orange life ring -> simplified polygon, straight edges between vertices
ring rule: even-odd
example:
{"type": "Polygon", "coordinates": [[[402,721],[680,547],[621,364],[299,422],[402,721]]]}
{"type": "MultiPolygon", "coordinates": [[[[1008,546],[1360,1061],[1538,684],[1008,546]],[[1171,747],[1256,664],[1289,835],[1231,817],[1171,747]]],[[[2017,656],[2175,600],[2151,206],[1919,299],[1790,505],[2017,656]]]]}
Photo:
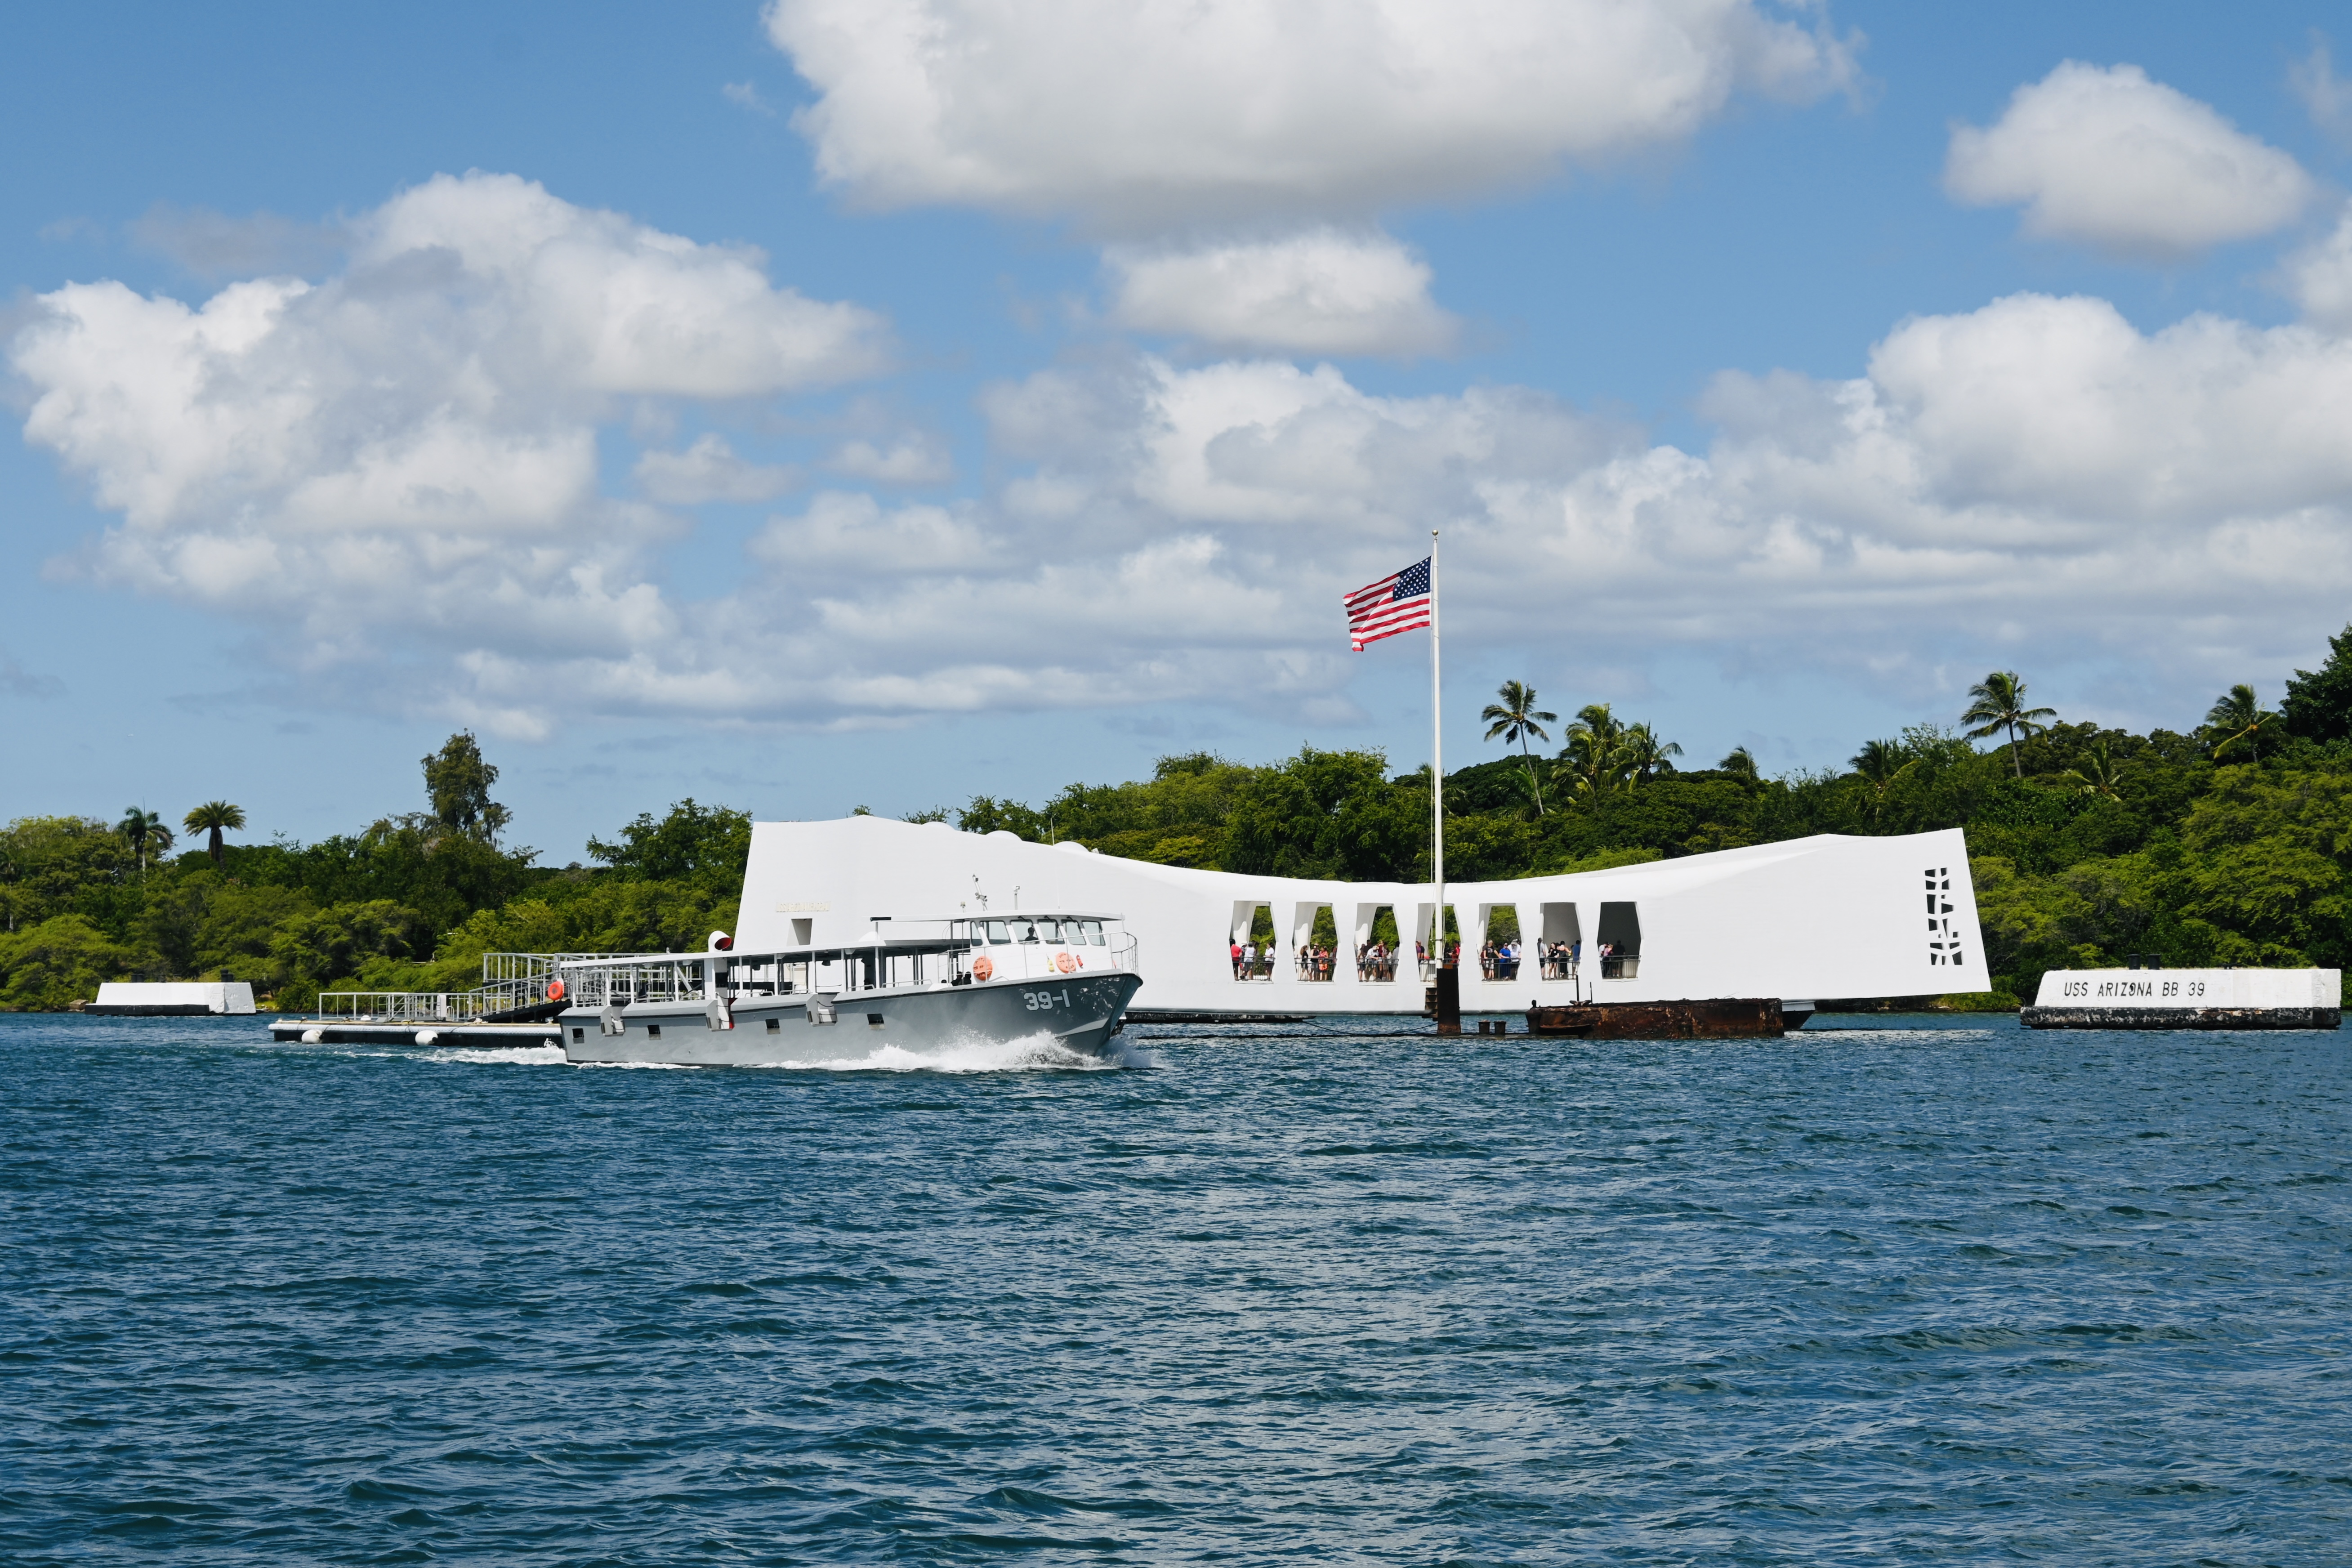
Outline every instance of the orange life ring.
{"type": "Polygon", "coordinates": [[[985,982],[992,976],[994,966],[992,960],[988,956],[982,955],[974,960],[972,965],[972,974],[976,980],[985,982]]]}
{"type": "Polygon", "coordinates": [[[566,995],[566,985],[560,978],[550,982],[546,990],[547,998],[551,1001],[560,1001],[566,995]]]}
{"type": "Polygon", "coordinates": [[[1055,956],[1054,961],[1055,968],[1061,973],[1066,974],[1075,972],[1078,966],[1078,960],[1071,953],[1066,951],[1055,956]]]}

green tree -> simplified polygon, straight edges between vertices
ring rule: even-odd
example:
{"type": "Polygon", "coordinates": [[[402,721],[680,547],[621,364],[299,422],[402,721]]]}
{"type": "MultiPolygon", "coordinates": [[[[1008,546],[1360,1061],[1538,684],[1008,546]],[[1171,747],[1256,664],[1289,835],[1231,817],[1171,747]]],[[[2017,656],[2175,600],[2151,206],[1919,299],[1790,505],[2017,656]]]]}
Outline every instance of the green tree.
{"type": "Polygon", "coordinates": [[[215,867],[220,867],[224,854],[224,831],[243,830],[246,826],[246,816],[240,806],[223,801],[212,801],[200,805],[188,812],[184,819],[184,826],[188,834],[207,833],[207,852],[215,867]]]}
{"type": "Polygon", "coordinates": [[[1648,722],[1643,721],[1627,726],[1618,742],[1618,759],[1630,781],[1647,784],[1663,773],[1673,773],[1671,758],[1683,754],[1683,748],[1676,742],[1660,741],[1648,722]]]}
{"type": "Polygon", "coordinates": [[[143,879],[147,868],[147,858],[151,850],[159,857],[170,848],[173,836],[159,814],[134,805],[127,809],[116,830],[131,844],[138,860],[139,869],[143,879]]]}
{"type": "Polygon", "coordinates": [[[2252,686],[2242,683],[2233,686],[2208,710],[2201,731],[2215,761],[2219,762],[2226,752],[2243,746],[2251,761],[2260,761],[2260,734],[2264,726],[2275,721],[2279,716],[2262,709],[2252,686]]]}
{"type": "Polygon", "coordinates": [[[1880,739],[1866,742],[1851,761],[1851,765],[1863,784],[1868,810],[1874,821],[1884,819],[1895,784],[1919,765],[1920,758],[1907,754],[1901,743],[1880,739]]]}
{"type": "Polygon", "coordinates": [[[1536,815],[1542,816],[1543,808],[1540,787],[1528,743],[1530,737],[1549,742],[1549,737],[1544,724],[1557,721],[1557,714],[1537,709],[1537,691],[1516,679],[1505,681],[1498,689],[1499,702],[1487,705],[1480,716],[1488,725],[1484,737],[1488,740],[1502,739],[1506,744],[1516,742],[1521,744],[1525,769],[1531,789],[1536,815]]]}
{"type": "Polygon", "coordinates": [[[2323,742],[2352,740],[2352,626],[2329,639],[2329,654],[2317,672],[2299,670],[2287,681],[2281,712],[2284,727],[2288,732],[2310,740],[2323,742]]]}
{"type": "Polygon", "coordinates": [[[0,1011],[60,1011],[79,1001],[95,1000],[99,984],[123,973],[131,954],[82,915],[67,912],[0,938],[0,1011]]]}
{"type": "Polygon", "coordinates": [[[511,817],[507,808],[490,799],[489,792],[499,775],[499,769],[485,761],[474,734],[468,731],[451,735],[439,752],[425,757],[421,762],[433,817],[446,830],[494,845],[511,817]]]}
{"type": "Polygon", "coordinates": [[[1760,776],[1759,765],[1750,750],[1744,745],[1734,749],[1717,763],[1717,770],[1748,781],[1758,781],[1760,776]]]}
{"type": "Polygon", "coordinates": [[[125,837],[101,820],[76,816],[17,818],[0,832],[0,900],[8,931],[23,930],[68,912],[84,915],[116,942],[125,937],[140,900],[133,850],[125,837]]]}
{"type": "Polygon", "coordinates": [[[722,805],[702,806],[690,796],[675,804],[659,822],[645,812],[620,830],[618,844],[590,838],[587,852],[627,879],[655,880],[718,880],[731,888],[740,885],[751,844],[751,818],[748,813],[722,805]]]}
{"type": "Polygon", "coordinates": [[[366,961],[375,958],[423,958],[431,952],[431,923],[422,913],[385,900],[336,905],[282,921],[273,935],[273,956],[284,963],[294,986],[307,995],[352,976],[366,961]]]}
{"type": "Polygon", "coordinates": [[[1615,718],[1609,704],[1601,703],[1582,707],[1566,731],[1554,778],[1586,801],[1595,799],[1623,783],[1629,772],[1620,752],[1625,726],[1615,718]]]}
{"type": "Polygon", "coordinates": [[[2119,769],[2112,756],[2110,743],[2103,740],[2092,746],[2075,765],[2064,771],[2061,777],[2071,784],[2077,794],[2118,801],[2122,798],[2118,791],[2119,769]]]}
{"type": "Polygon", "coordinates": [[[1972,701],[1959,721],[1979,726],[1967,731],[1969,738],[1982,738],[2006,731],[2016,776],[2023,778],[2019,742],[2021,734],[2029,737],[2047,727],[2043,721],[2055,717],[2054,709],[2025,707],[2026,684],[2015,671],[1994,671],[1969,690],[1972,701]]]}

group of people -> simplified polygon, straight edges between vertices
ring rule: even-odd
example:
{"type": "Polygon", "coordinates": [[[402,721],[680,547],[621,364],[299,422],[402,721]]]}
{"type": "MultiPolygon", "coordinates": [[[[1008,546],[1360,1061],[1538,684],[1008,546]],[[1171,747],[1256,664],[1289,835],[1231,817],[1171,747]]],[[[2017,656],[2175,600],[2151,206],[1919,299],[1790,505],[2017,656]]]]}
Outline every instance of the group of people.
{"type": "MultiPolygon", "coordinates": [[[[1482,977],[1488,982],[1517,980],[1524,954],[1518,939],[1486,942],[1477,953],[1482,977]]],[[[1235,980],[1271,980],[1276,952],[1276,943],[1235,940],[1229,950],[1235,980]]],[[[1574,978],[1580,963],[1582,946],[1580,940],[1537,942],[1541,979],[1560,980],[1574,978]]],[[[1363,982],[1393,982],[1401,950],[1377,940],[1357,945],[1356,955],[1358,980],[1363,982]]],[[[1299,949],[1295,959],[1299,980],[1326,983],[1334,977],[1337,955],[1333,946],[1312,942],[1299,949]]],[[[1415,941],[1415,963],[1423,980],[1430,979],[1433,971],[1426,943],[1415,941]]],[[[1462,944],[1457,937],[1444,944],[1447,961],[1459,964],[1462,944]]],[[[1605,965],[1615,953],[1614,944],[1602,943],[1599,951],[1605,965]]]]}
{"type": "Polygon", "coordinates": [[[1491,939],[1483,943],[1479,952],[1479,962],[1483,979],[1487,981],[1516,980],[1518,976],[1520,959],[1520,944],[1514,939],[1498,942],[1491,939]]]}
{"type": "Polygon", "coordinates": [[[1548,980],[1562,980],[1573,978],[1576,974],[1580,962],[1582,942],[1563,941],[1539,943],[1541,977],[1548,980]]]}

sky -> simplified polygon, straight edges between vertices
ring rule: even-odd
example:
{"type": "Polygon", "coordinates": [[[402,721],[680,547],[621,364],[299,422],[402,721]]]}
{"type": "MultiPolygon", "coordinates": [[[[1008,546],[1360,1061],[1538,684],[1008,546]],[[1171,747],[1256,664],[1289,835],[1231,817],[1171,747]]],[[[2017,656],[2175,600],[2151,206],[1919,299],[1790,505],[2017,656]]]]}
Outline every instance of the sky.
{"type": "Polygon", "coordinates": [[[1377,0],[1363,5],[944,0],[445,5],[79,6],[25,11],[0,56],[0,396],[18,435],[0,451],[0,816],[239,803],[255,836],[311,839],[424,805],[418,760],[461,727],[478,734],[522,842],[562,865],[635,816],[690,795],[780,819],[910,811],[1139,776],[1175,752],[1265,763],[1307,746],[1381,748],[1401,772],[1429,756],[1428,643],[1416,634],[1348,651],[1340,595],[1422,558],[1441,530],[1446,765],[1500,754],[1476,716],[1507,678],[1563,716],[1594,700],[1653,724],[1699,765],[1746,744],[1770,772],[1838,765],[1866,739],[1955,719],[1987,670],[2014,669],[2066,720],[2186,729],[2234,681],[2272,702],[2352,619],[2352,52],[2328,6],[1728,0],[1377,0]]]}

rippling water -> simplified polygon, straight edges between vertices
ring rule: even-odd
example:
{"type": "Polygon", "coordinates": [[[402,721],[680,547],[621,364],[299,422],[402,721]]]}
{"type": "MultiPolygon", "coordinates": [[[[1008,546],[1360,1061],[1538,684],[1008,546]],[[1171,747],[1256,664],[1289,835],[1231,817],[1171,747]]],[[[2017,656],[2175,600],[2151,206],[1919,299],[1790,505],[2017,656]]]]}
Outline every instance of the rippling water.
{"type": "Polygon", "coordinates": [[[2341,1563],[2352,1558],[2351,1036],[2029,1036],[2013,1025],[1817,1026],[1784,1042],[1633,1045],[1430,1037],[1404,1026],[1309,1026],[1278,1033],[1159,1028],[1129,1070],[1067,1071],[1011,1053],[827,1071],[584,1069],[474,1051],[270,1047],[245,1022],[0,1018],[0,1556],[12,1563],[1080,1562],[2341,1563]]]}

